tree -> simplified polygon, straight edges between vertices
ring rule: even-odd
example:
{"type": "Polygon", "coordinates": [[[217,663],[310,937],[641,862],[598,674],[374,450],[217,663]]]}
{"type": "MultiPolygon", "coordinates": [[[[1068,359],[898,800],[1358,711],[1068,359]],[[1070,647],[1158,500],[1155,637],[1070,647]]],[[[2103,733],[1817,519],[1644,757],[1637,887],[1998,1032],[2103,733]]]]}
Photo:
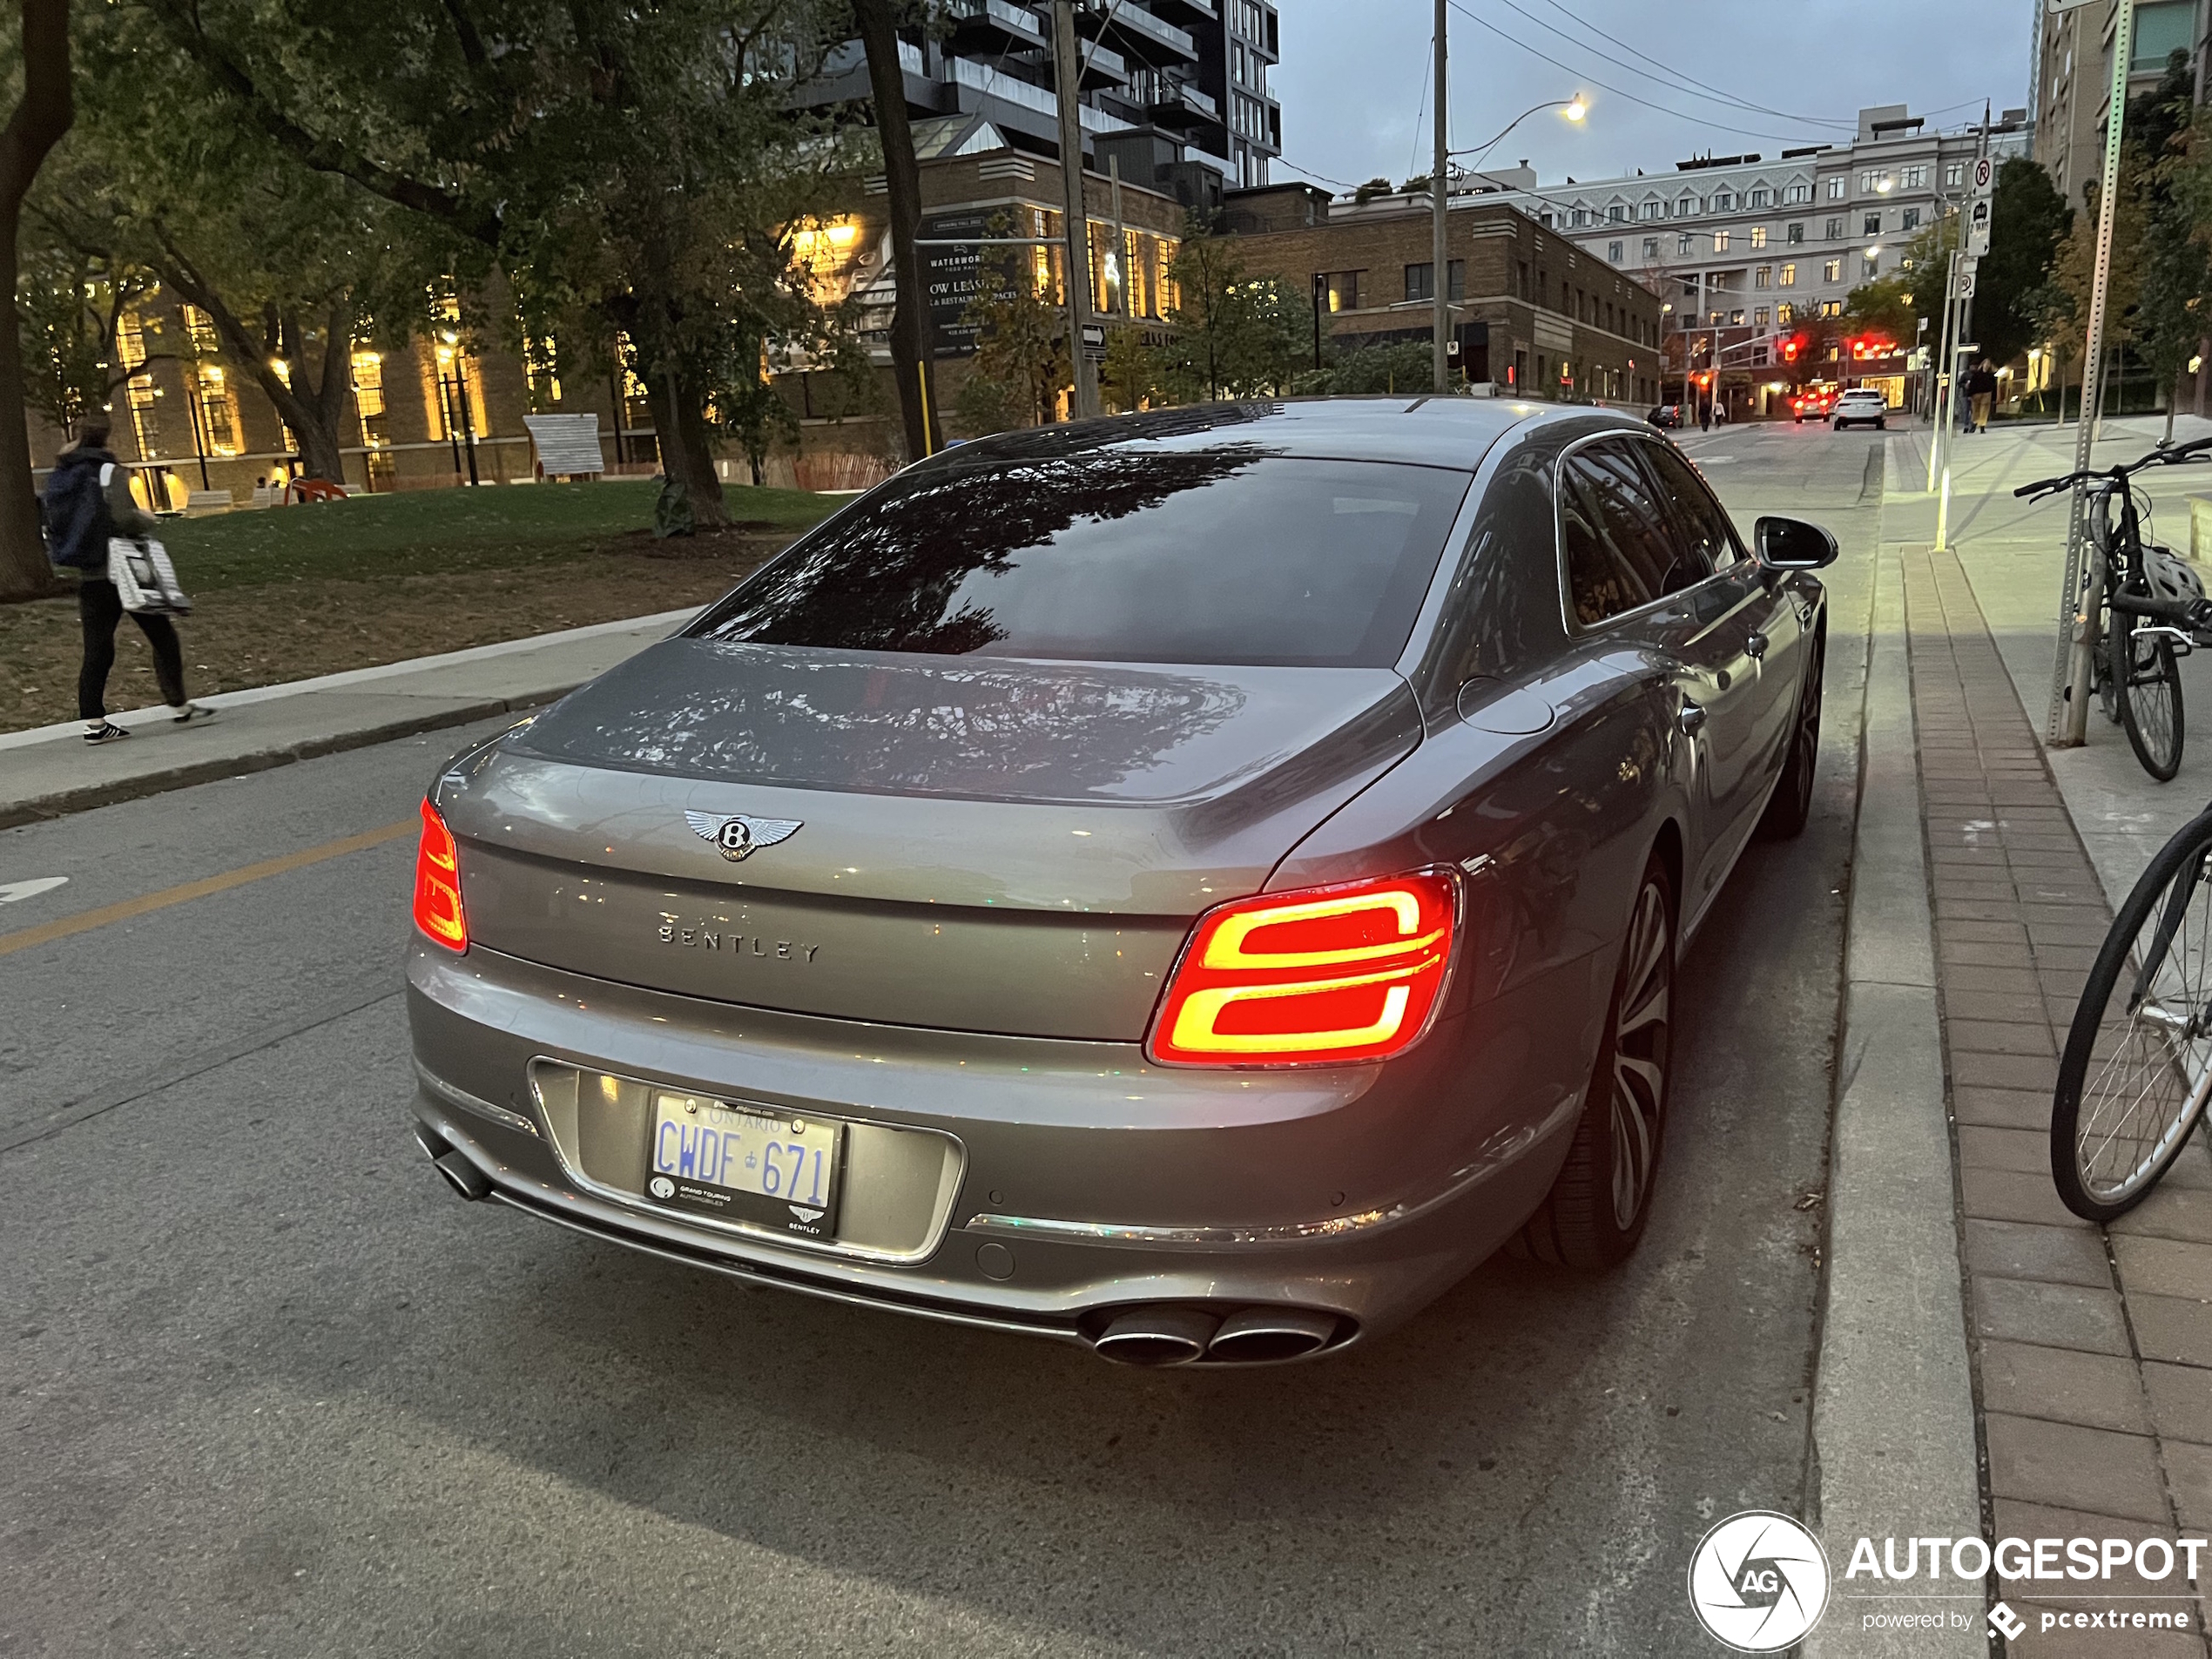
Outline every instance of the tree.
{"type": "MultiPolygon", "coordinates": [[[[1952,253],[1958,246],[1959,217],[1950,214],[1919,232],[1888,273],[1851,289],[1845,300],[1844,320],[1847,331],[1885,338],[1905,350],[1924,344],[1932,354],[1939,353],[1946,281],[1952,253]]],[[[1827,339],[1824,336],[1821,356],[1824,359],[1827,339]]]]}
{"type": "Polygon", "coordinates": [[[17,297],[24,371],[26,403],[73,440],[85,419],[107,407],[113,391],[129,377],[116,371],[119,360],[118,337],[123,319],[152,285],[144,273],[115,266],[71,249],[48,245],[24,253],[17,297]]]}
{"type": "MultiPolygon", "coordinates": [[[[810,214],[832,214],[857,200],[860,165],[853,148],[788,109],[792,87],[817,73],[838,10],[812,0],[580,0],[554,8],[371,0],[305,10],[280,0],[144,0],[126,23],[146,18],[233,112],[295,161],[415,214],[474,253],[455,273],[464,293],[496,266],[511,278],[523,327],[583,342],[583,361],[607,361],[622,334],[653,400],[665,472],[685,486],[702,524],[727,522],[711,450],[715,401],[757,378],[759,340],[804,335],[824,321],[786,228],[810,214]]],[[[151,51],[140,74],[163,72],[151,51]]]]}
{"type": "Polygon", "coordinates": [[[1157,378],[1174,401],[1280,395],[1310,363],[1313,310],[1305,284],[1280,278],[1248,276],[1234,238],[1218,235],[1193,219],[1167,273],[1179,296],[1170,317],[1178,331],[1172,343],[1159,353],[1157,378]]]}
{"type": "MultiPolygon", "coordinates": [[[[978,330],[970,374],[961,388],[957,408],[964,428],[970,436],[1054,420],[1060,395],[1072,389],[1074,381],[1067,342],[1065,310],[1044,298],[1033,264],[1018,248],[985,248],[978,266],[977,287],[964,315],[978,330]]],[[[994,219],[986,234],[998,238],[1012,234],[1009,220],[1001,215],[994,219]]]]}
{"type": "Polygon", "coordinates": [[[25,381],[17,296],[20,275],[19,238],[23,206],[42,165],[72,123],[68,0],[21,0],[19,10],[20,91],[0,136],[0,280],[5,282],[11,315],[0,329],[0,600],[31,597],[49,590],[55,581],[44,547],[29,452],[25,381]]]}
{"type": "Polygon", "coordinates": [[[1318,372],[1308,370],[1296,375],[1292,384],[1298,395],[1351,395],[1428,391],[1433,384],[1433,346],[1425,343],[1402,342],[1395,345],[1341,347],[1336,361],[1318,372]]]}
{"type": "Polygon", "coordinates": [[[2074,214],[2042,166],[2025,156],[2008,158],[1997,172],[1993,199],[1990,253],[1979,262],[1973,325],[1986,354],[1999,365],[2019,360],[2040,337],[2036,298],[2048,280],[2060,246],[2071,228],[2074,214]]]}
{"type": "Polygon", "coordinates": [[[927,299],[915,242],[921,216],[919,172],[907,105],[894,0],[852,0],[853,10],[867,57],[888,195],[895,298],[889,341],[909,457],[919,458],[941,446],[941,433],[930,429],[936,403],[927,299]]]}
{"type": "Polygon", "coordinates": [[[2145,163],[2136,183],[2142,225],[2141,273],[2135,326],[2138,349],[2166,397],[2166,439],[2170,442],[2182,374],[2205,336],[2207,293],[2212,290],[2212,266],[2188,192],[2182,186],[2200,117],[2193,103],[2194,78],[2185,54],[2176,51],[2145,116],[2145,163]]]}

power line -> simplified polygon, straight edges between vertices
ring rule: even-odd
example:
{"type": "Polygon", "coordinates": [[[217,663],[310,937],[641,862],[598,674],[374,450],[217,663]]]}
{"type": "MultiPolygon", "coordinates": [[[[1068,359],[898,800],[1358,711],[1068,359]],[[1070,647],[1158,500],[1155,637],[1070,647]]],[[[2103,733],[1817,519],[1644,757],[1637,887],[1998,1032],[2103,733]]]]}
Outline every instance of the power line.
{"type": "Polygon", "coordinates": [[[1581,71],[1517,38],[1476,13],[1459,0],[1450,0],[1453,9],[1508,44],[1591,84],[1629,101],[1674,118],[1716,131],[1787,143],[1802,134],[1785,134],[1744,128],[1690,114],[1654,102],[1626,90],[1583,74],[1581,71]]]}
{"type": "MultiPolygon", "coordinates": [[[[1578,17],[1554,0],[1542,2],[1583,29],[1622,49],[1681,83],[1668,89],[1713,96],[1748,112],[1770,116],[1806,125],[1853,130],[1857,123],[1838,118],[1808,116],[1753,104],[1677,70],[1621,38],[1578,17]]],[[[1560,37],[1635,73],[1665,84],[1659,77],[1581,42],[1529,12],[1514,0],[1500,0],[1507,7],[1560,37]]]]}
{"type": "Polygon", "coordinates": [[[1433,34],[1425,63],[1413,128],[1413,152],[1410,159],[1406,177],[1413,177],[1413,169],[1418,165],[1420,144],[1422,116],[1426,108],[1426,99],[1433,64],[1436,42],[1433,34]]]}

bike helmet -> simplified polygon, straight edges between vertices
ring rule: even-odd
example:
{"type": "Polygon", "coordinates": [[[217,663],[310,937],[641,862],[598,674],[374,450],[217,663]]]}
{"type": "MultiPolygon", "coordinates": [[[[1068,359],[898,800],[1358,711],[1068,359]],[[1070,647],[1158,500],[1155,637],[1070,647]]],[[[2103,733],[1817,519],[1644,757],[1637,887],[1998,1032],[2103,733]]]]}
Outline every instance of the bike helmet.
{"type": "Polygon", "coordinates": [[[2144,549],[2143,563],[2152,597],[2195,604],[2206,599],[2206,590],[2203,582],[2192,566],[2167,549],[2151,545],[2144,549]]]}

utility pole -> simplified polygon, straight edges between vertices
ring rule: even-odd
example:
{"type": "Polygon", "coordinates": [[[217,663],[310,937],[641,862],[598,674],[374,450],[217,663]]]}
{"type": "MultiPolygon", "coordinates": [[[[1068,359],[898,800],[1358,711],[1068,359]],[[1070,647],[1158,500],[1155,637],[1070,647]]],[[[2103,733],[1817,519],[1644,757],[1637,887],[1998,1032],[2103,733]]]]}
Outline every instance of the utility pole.
{"type": "Polygon", "coordinates": [[[1433,208],[1433,390],[1440,395],[1449,391],[1449,355],[1450,310],[1447,297],[1448,246],[1447,172],[1448,159],[1447,31],[1448,0],[1434,0],[1434,129],[1432,189],[1433,208]]]}
{"type": "Polygon", "coordinates": [[[1084,190],[1079,91],[1081,64],[1075,30],[1073,0],[1054,0],[1054,58],[1063,193],[1064,262],[1063,270],[1073,381],[1073,413],[1076,419],[1095,418],[1100,412],[1096,371],[1085,349],[1086,327],[1089,321],[1089,253],[1084,190]]]}
{"type": "MultiPolygon", "coordinates": [[[[2128,72],[2133,49],[2135,0],[2118,0],[2112,45],[2112,71],[2107,106],[2092,298],[2085,334],[2082,408],[2077,429],[2074,471],[2087,469],[2101,401],[2104,344],[2128,72]]],[[[2060,640],[2047,729],[2056,746],[2077,746],[2085,742],[2096,642],[2093,637],[2102,600],[2102,561],[2091,561],[2085,581],[2082,556],[2087,485],[2076,484],[2071,502],[2061,608],[2060,640]]]]}

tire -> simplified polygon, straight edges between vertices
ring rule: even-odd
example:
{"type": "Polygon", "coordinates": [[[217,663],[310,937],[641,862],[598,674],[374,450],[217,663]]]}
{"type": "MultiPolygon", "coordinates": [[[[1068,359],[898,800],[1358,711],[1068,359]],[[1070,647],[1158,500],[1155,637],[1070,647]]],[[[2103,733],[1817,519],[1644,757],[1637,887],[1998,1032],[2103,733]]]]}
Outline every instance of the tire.
{"type": "Polygon", "coordinates": [[[1873,423],[1874,428],[1878,431],[1886,430],[1886,424],[1885,420],[1878,419],[1873,423]]]}
{"type": "Polygon", "coordinates": [[[2196,1034],[2212,999],[2212,881],[2201,879],[2212,848],[2212,811],[2189,823],[2161,848],[2125,900],[2090,970],[2060,1061],[2053,1108],[2050,1151],[2054,1185],[2069,1211],[2092,1222],[2108,1223],[2141,1203],[2183,1149],[2203,1112],[2212,1039],[2196,1034]],[[2144,956],[2168,921],[2175,924],[2143,1001],[2130,1008],[2144,956]],[[2171,917],[2169,894],[2187,900],[2171,917]]]}
{"type": "Polygon", "coordinates": [[[1631,1255],[1649,1220],[1662,1144],[1671,1075],[1672,995],[1676,944],[1676,899],[1667,866],[1654,851],[1636,887],[1599,1051],[1566,1160],[1551,1190],[1515,1241],[1537,1259],[1585,1269],[1610,1269],[1631,1255]]]}
{"type": "Polygon", "coordinates": [[[1809,823],[1817,764],[1824,696],[1822,674],[1824,664],[1824,636],[1816,636],[1811,646],[1803,688],[1794,719],[1786,760],[1760,823],[1760,833],[1767,839],[1779,840],[1795,840],[1809,823]]]}
{"type": "Polygon", "coordinates": [[[1840,432],[1845,429],[1846,422],[1840,419],[1835,419],[1832,423],[1833,430],[1840,432]]]}
{"type": "Polygon", "coordinates": [[[2136,634],[2132,617],[2116,610],[2111,611],[2107,641],[2108,664],[2123,727],[2141,765],[2158,782],[2170,781],[2179,771],[2185,738],[2184,711],[2177,664],[2170,643],[2161,636],[2136,634]]]}

